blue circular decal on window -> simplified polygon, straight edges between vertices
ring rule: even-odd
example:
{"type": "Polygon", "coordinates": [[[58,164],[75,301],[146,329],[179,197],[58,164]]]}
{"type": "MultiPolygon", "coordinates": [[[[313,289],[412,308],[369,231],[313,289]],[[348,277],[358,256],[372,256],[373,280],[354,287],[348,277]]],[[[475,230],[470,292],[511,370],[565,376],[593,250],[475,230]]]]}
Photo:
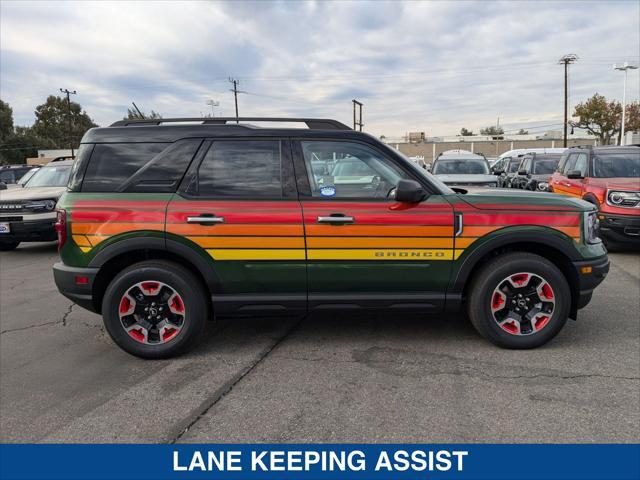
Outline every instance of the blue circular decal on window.
{"type": "Polygon", "coordinates": [[[320,189],[320,195],[327,197],[332,197],[336,195],[336,190],[334,186],[325,186],[320,189]]]}

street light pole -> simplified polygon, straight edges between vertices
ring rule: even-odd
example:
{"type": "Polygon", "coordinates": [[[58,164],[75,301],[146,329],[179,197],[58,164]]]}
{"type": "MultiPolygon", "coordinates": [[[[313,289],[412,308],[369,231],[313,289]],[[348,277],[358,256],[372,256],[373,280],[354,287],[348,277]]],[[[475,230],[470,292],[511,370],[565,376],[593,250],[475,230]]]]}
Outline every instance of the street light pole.
{"type": "Polygon", "coordinates": [[[618,65],[613,65],[614,70],[624,71],[623,94],[622,110],[621,133],[619,145],[626,145],[625,136],[625,128],[626,106],[626,90],[627,78],[628,70],[633,69],[638,69],[638,66],[630,64],[626,61],[624,64],[618,65]]]}
{"type": "Polygon", "coordinates": [[[66,94],[68,111],[67,114],[68,133],[72,159],[75,157],[74,152],[72,135],[71,122],[71,115],[70,98],[70,94],[77,94],[76,90],[71,91],[64,89],[60,88],[60,91],[65,94],[66,94]]]}

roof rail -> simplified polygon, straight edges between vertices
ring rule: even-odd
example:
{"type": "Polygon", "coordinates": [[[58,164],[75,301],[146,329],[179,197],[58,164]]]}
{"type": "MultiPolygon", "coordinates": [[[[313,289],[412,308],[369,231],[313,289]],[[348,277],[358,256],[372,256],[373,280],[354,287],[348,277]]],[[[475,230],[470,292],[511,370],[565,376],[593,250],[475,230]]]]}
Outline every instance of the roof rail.
{"type": "Polygon", "coordinates": [[[338,121],[330,119],[289,118],[251,117],[197,117],[195,118],[171,118],[149,119],[130,119],[118,121],[110,125],[111,127],[134,126],[159,125],[169,123],[194,122],[200,122],[204,125],[224,125],[230,123],[242,121],[279,122],[288,122],[305,123],[309,129],[324,130],[351,130],[351,128],[338,121]]]}

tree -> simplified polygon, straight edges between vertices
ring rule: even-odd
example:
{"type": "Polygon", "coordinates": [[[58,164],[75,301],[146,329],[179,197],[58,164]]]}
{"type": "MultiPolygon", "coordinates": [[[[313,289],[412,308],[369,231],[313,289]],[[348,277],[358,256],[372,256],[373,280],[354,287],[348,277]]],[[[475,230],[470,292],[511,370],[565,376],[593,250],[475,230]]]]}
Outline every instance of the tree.
{"type": "Polygon", "coordinates": [[[625,126],[625,131],[640,131],[640,102],[637,101],[627,105],[626,109],[625,126]]]}
{"type": "Polygon", "coordinates": [[[578,121],[572,121],[571,124],[574,127],[585,129],[588,133],[597,137],[602,145],[606,145],[610,144],[612,139],[620,132],[621,126],[622,107],[620,103],[615,101],[610,102],[603,96],[596,93],[591,98],[575,107],[573,116],[578,117],[578,121]]]}
{"type": "Polygon", "coordinates": [[[135,119],[161,119],[162,115],[152,110],[150,114],[142,114],[143,116],[140,115],[137,110],[129,108],[127,110],[127,116],[124,117],[124,120],[135,119]]]}
{"type": "Polygon", "coordinates": [[[471,136],[473,135],[473,131],[467,130],[468,129],[464,128],[465,127],[461,128],[460,133],[461,136],[471,136]]]}
{"type": "Polygon", "coordinates": [[[0,99],[0,143],[4,144],[10,137],[14,135],[13,114],[12,109],[9,104],[5,102],[0,99]]]}
{"type": "Polygon", "coordinates": [[[37,106],[35,110],[36,120],[32,128],[32,133],[37,137],[51,144],[51,148],[67,148],[72,144],[75,146],[79,144],[81,138],[88,129],[97,126],[85,111],[83,111],[79,103],[71,101],[70,106],[71,113],[69,116],[66,98],[51,95],[47,99],[45,103],[37,106]],[[70,120],[71,127],[69,130],[69,121],[70,120]]]}
{"type": "Polygon", "coordinates": [[[518,132],[518,135],[527,135],[529,132],[528,131],[521,128],[518,132]]]}
{"type": "Polygon", "coordinates": [[[0,164],[9,164],[24,163],[26,157],[38,155],[35,147],[37,144],[37,140],[28,136],[28,129],[24,127],[14,127],[12,107],[7,103],[0,99],[0,164]]]}
{"type": "Polygon", "coordinates": [[[484,127],[486,128],[480,130],[481,135],[492,136],[497,136],[502,135],[504,134],[504,130],[500,127],[496,126],[491,126],[487,127],[484,127]]]}

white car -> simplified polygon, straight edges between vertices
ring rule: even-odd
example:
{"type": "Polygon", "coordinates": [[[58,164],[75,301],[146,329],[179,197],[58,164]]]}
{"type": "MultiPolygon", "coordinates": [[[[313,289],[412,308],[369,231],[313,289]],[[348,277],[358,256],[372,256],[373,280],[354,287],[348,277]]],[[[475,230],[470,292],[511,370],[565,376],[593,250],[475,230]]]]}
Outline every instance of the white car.
{"type": "Polygon", "coordinates": [[[26,183],[23,188],[17,188],[0,191],[0,251],[14,250],[21,242],[38,241],[50,241],[58,239],[55,229],[56,215],[55,209],[57,201],[66,190],[73,163],[72,159],[48,164],[40,168],[26,183]]]}

